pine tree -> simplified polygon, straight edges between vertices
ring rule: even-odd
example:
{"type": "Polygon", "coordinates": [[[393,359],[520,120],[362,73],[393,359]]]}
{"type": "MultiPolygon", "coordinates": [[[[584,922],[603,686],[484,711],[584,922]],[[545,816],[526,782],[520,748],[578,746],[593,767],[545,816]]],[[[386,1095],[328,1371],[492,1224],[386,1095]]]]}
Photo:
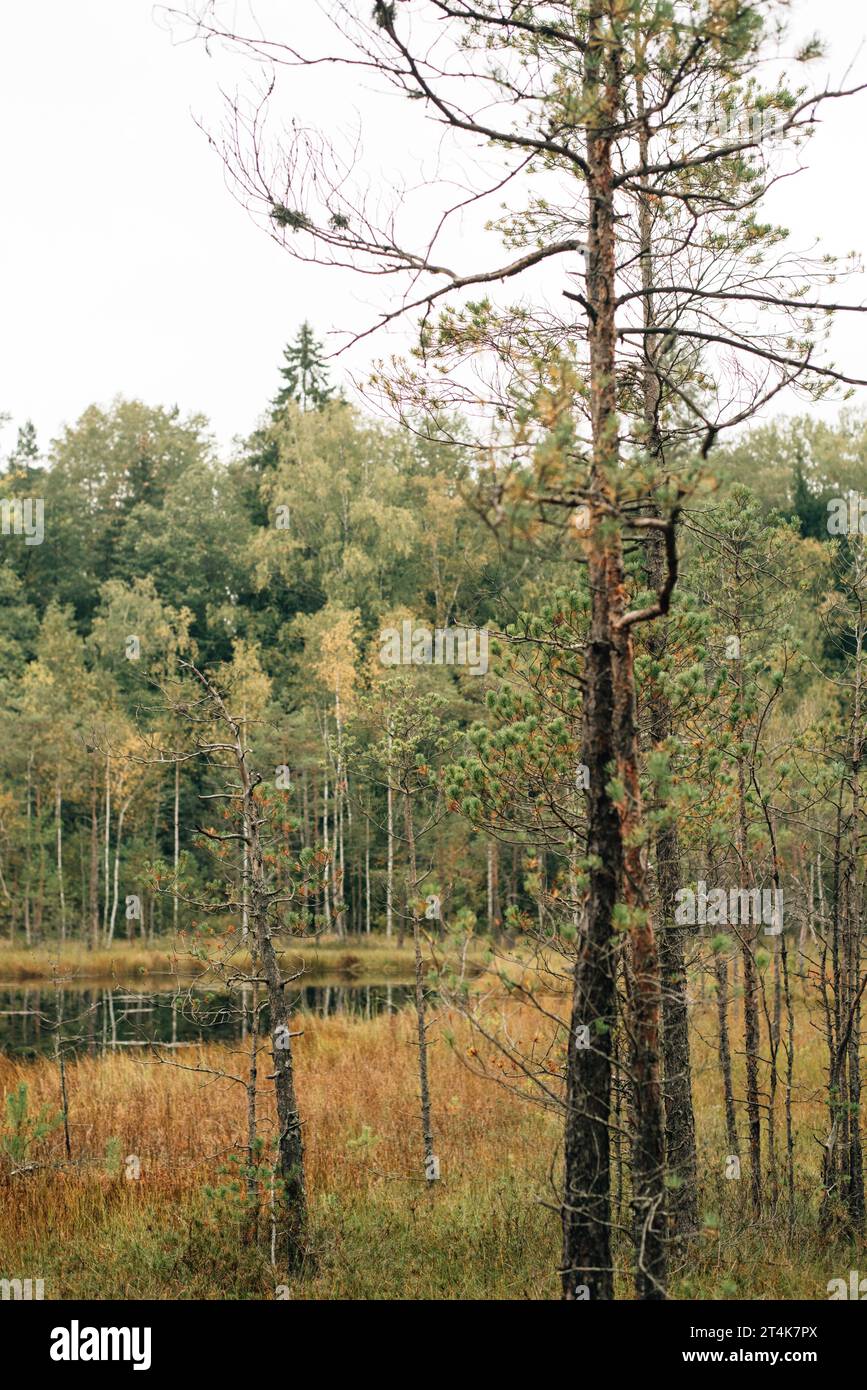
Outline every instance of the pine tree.
{"type": "Polygon", "coordinates": [[[284,350],[284,365],[279,369],[284,382],[273,401],[273,418],[277,417],[290,401],[298,402],[303,410],[322,408],[333,396],[334,388],[328,384],[328,371],[322,355],[322,345],[314,336],[312,326],[304,320],[294,342],[287,344],[284,350]]]}

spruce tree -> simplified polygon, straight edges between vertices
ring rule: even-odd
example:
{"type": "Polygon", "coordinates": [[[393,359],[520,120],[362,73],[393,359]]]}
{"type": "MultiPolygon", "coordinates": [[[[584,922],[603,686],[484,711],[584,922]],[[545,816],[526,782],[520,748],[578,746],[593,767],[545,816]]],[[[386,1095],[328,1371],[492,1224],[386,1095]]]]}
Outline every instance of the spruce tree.
{"type": "Polygon", "coordinates": [[[284,350],[284,365],[279,369],[283,382],[273,402],[273,417],[277,417],[290,401],[298,402],[303,410],[320,409],[333,397],[334,389],[328,382],[328,371],[322,355],[322,345],[314,336],[312,326],[304,320],[294,342],[287,344],[284,350]]]}

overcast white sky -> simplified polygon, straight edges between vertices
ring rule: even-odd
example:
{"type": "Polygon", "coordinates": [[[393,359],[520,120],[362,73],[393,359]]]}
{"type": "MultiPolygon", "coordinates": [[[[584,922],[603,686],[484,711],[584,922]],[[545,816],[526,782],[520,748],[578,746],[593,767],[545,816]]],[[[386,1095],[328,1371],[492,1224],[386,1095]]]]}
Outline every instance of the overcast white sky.
{"type": "MultiPolygon", "coordinates": [[[[231,85],[243,74],[223,60],[209,60],[197,44],[176,45],[155,19],[152,0],[6,0],[0,11],[0,150],[2,306],[0,337],[0,409],[14,416],[0,440],[0,452],[13,444],[16,425],[32,417],[42,444],[92,402],[107,403],[118,393],[207,414],[221,443],[250,430],[277,384],[276,371],[283,344],[306,316],[321,332],[366,322],[376,287],[296,263],[256,227],[224,186],[221,165],[192,119],[197,114],[212,128],[220,120],[219,82],[231,85]]],[[[867,250],[865,176],[867,95],[846,103],[830,103],[809,153],[810,170],[781,186],[771,210],[796,232],[796,245],[820,237],[829,251],[867,250]]],[[[838,81],[864,43],[848,82],[867,80],[867,5],[861,0],[799,0],[797,33],[821,32],[830,42],[829,76],[838,81]]],[[[318,73],[310,115],[330,119],[338,102],[371,112],[373,139],[390,147],[394,129],[362,86],[350,93],[336,73],[318,73]]],[[[835,356],[858,375],[867,375],[867,326],[859,315],[836,330],[835,356]]],[[[300,39],[317,22],[314,0],[266,0],[262,12],[282,15],[281,29],[300,39]]],[[[365,348],[346,363],[362,371],[373,349],[365,348]]],[[[846,293],[867,298],[864,278],[846,293]]],[[[406,102],[389,110],[405,122],[406,102]]]]}

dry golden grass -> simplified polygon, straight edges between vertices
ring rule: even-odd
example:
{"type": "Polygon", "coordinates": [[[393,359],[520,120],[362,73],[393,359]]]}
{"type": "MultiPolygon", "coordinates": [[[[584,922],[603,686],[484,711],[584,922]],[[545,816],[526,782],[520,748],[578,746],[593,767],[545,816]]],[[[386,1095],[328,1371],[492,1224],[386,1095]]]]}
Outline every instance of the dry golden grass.
{"type": "MultiPolygon", "coordinates": [[[[313,1192],[365,1190],[383,1181],[417,1181],[421,1172],[414,1015],[406,1011],[370,1020],[305,1017],[303,1038],[296,1041],[298,1091],[303,1103],[309,1181],[313,1192]],[[374,1137],[359,1152],[350,1145],[367,1127],[374,1137]]],[[[246,1095],[240,1085],[211,1071],[244,1076],[248,1052],[239,1045],[210,1044],[162,1054],[172,1061],[118,1054],[82,1059],[68,1068],[69,1113],[74,1156],[91,1164],[102,1162],[108,1140],[118,1140],[124,1153],[139,1154],[145,1173],[208,1168],[208,1160],[245,1145],[246,1095]]],[[[432,1084],[436,1093],[438,1147],[451,1180],[459,1181],[503,1163],[524,1167],[527,1156],[509,1136],[523,1134],[536,1110],[464,1067],[458,1052],[441,1041],[433,1043],[432,1084]]],[[[32,1108],[58,1105],[58,1069],[51,1058],[21,1063],[4,1056],[0,1060],[0,1090],[7,1094],[25,1080],[32,1108]]],[[[268,1068],[268,1053],[260,1053],[259,1114],[266,1129],[273,1120],[269,1085],[260,1078],[268,1068]]],[[[63,1141],[59,1129],[44,1144],[40,1161],[62,1160],[63,1141]]],[[[556,1145],[556,1125],[544,1120],[553,1140],[556,1145]]]]}
{"type": "MultiPolygon", "coordinates": [[[[304,1292],[324,1295],[336,1232],[326,1213],[340,1203],[342,1241],[349,1239],[363,1207],[375,1214],[381,1260],[389,1224],[416,1233],[447,1213],[464,1242],[473,1239],[474,1225],[464,1207],[477,1191],[487,1190],[494,1207],[502,1194],[522,1193],[522,1220],[545,1232],[551,1219],[533,1206],[533,1197],[558,1146],[556,1123],[472,1073],[441,1037],[433,1046],[432,1084],[435,1090],[437,1148],[442,1160],[443,1184],[433,1198],[423,1183],[413,1015],[401,1013],[369,1021],[307,1018],[297,1048],[298,1089],[303,1101],[307,1170],[311,1202],[326,1245],[321,1267],[304,1292]]],[[[46,1260],[55,1269],[62,1297],[83,1286],[77,1265],[64,1260],[64,1251],[98,1241],[104,1259],[114,1265],[121,1234],[151,1220],[155,1207],[183,1222],[200,1209],[199,1195],[231,1153],[241,1150],[245,1142],[245,1093],[240,1085],[222,1077],[181,1069],[196,1066],[243,1075],[248,1061],[242,1048],[215,1044],[171,1054],[182,1066],[122,1055],[82,1059],[68,1069],[69,1105],[74,1165],[55,1172],[47,1168],[4,1184],[0,1209],[0,1243],[13,1267],[46,1260]],[[117,1153],[141,1158],[142,1178],[137,1184],[107,1170],[106,1149],[111,1141],[117,1153]]],[[[57,1066],[49,1059],[20,1063],[4,1057],[0,1061],[0,1092],[9,1093],[25,1080],[32,1110],[58,1105],[57,1066]]],[[[531,1296],[549,1284],[556,1264],[555,1241],[536,1273],[511,1270],[516,1294],[531,1296]]],[[[40,1164],[62,1164],[65,1155],[59,1128],[39,1147],[40,1164]]],[[[271,1128],[270,1089],[265,1081],[258,1102],[264,1130],[271,1128]]],[[[411,1280],[426,1280],[423,1248],[413,1248],[411,1280]]],[[[439,1271],[452,1288],[458,1287],[447,1247],[439,1271]]],[[[369,1230],[363,1231],[358,1258],[369,1263],[369,1230]]],[[[123,1296],[168,1296],[168,1291],[130,1293],[127,1279],[123,1296]]],[[[211,1269],[212,1297],[220,1274],[211,1269]]]]}
{"type": "MultiPolygon", "coordinates": [[[[297,1049],[298,1088],[304,1116],[315,1263],[292,1285],[294,1297],[555,1298],[559,1235],[551,1179],[559,1158],[559,1121],[498,1084],[496,1060],[462,1019],[440,1015],[433,1030],[432,1075],[435,1135],[444,1180],[430,1193],[422,1181],[413,1016],[407,1012],[371,1020],[306,1018],[297,1049]],[[475,1075],[468,1064],[486,1066],[488,1077],[475,1075]]],[[[10,1275],[46,1277],[48,1297],[271,1297],[280,1273],[269,1270],[265,1250],[243,1247],[229,1198],[203,1196],[206,1183],[220,1184],[219,1166],[245,1143],[245,1092],[230,1080],[124,1054],[79,1061],[68,1070],[74,1166],[6,1179],[0,1191],[0,1243],[10,1275]],[[128,1182],[105,1161],[109,1143],[116,1155],[138,1154],[142,1165],[141,1181],[128,1182]]],[[[726,1145],[712,1001],[695,1005],[693,1037],[704,1231],[673,1273],[672,1293],[683,1298],[824,1298],[827,1280],[858,1266],[859,1252],[817,1232],[819,1149],[815,1139],[824,1133],[823,1051],[805,1003],[799,1000],[794,1110],[796,1137],[796,1226],[789,1230],[785,1211],[783,1081],[779,1086],[777,1131],[782,1203],[758,1225],[747,1208],[747,1162],[740,1184],[723,1179],[726,1145]]],[[[57,1105],[57,1068],[49,1059],[23,1063],[0,1058],[0,1092],[27,1082],[32,1108],[57,1105]]],[[[237,1047],[216,1044],[172,1054],[184,1066],[245,1074],[245,1054],[237,1047]]],[[[539,1027],[536,1014],[510,1003],[511,1023],[527,1037],[539,1027]]],[[[56,1130],[37,1155],[43,1164],[63,1163],[62,1135],[56,1130]]],[[[620,1297],[629,1297],[629,1249],[618,1252],[620,1297]]],[[[263,1080],[259,1105],[264,1132],[272,1132],[269,1085],[263,1080]]],[[[736,1056],[735,1094],[743,1095],[742,1057],[736,1056]]],[[[732,1034],[736,1048],[741,1022],[733,1015],[732,1034]]]]}

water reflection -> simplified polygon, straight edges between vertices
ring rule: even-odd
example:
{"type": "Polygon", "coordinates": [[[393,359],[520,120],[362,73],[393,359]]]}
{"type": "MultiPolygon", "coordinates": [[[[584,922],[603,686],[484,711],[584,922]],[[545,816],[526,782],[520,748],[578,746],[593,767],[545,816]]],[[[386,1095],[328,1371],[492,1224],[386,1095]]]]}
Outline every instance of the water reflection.
{"type": "MultiPolygon", "coordinates": [[[[62,1037],[65,1054],[96,1055],[119,1048],[145,1048],[152,1040],[164,1046],[184,1047],[203,1042],[245,1039],[252,1024],[253,988],[239,989],[230,995],[175,984],[146,990],[127,984],[100,985],[73,983],[60,988],[45,984],[0,986],[0,1051],[22,1057],[55,1053],[58,1037],[62,1037]]],[[[413,998],[411,986],[401,983],[362,984],[339,981],[294,988],[290,996],[293,1010],[323,1016],[344,1015],[365,1020],[403,1008],[413,998]]],[[[259,1031],[268,1031],[268,1012],[259,994],[259,1031]]]]}

